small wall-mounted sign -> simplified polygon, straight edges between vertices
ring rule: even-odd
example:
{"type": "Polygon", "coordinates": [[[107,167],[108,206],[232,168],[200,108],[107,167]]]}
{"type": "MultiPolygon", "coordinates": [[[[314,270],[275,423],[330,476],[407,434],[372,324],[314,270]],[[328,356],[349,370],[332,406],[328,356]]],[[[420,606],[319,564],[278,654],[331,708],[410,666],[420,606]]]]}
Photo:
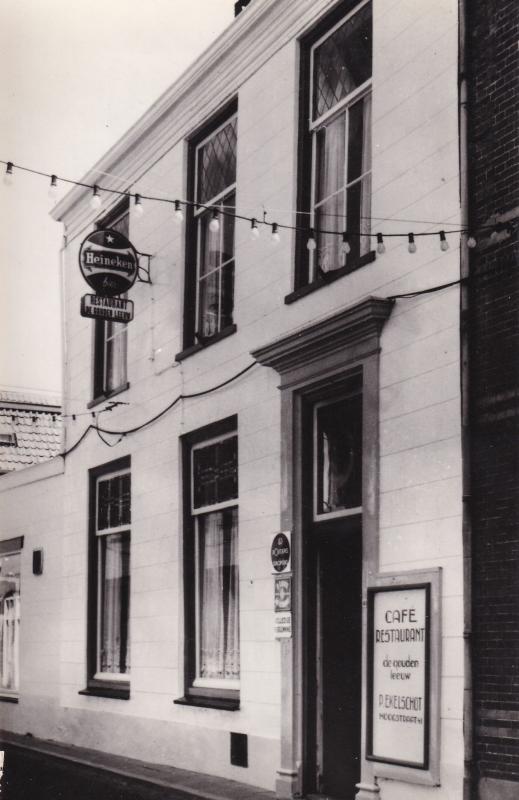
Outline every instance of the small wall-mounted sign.
{"type": "Polygon", "coordinates": [[[137,277],[139,264],[137,252],[129,240],[121,233],[112,229],[101,229],[89,234],[82,243],[79,254],[79,263],[82,274],[88,284],[100,295],[110,297],[123,293],[132,287],[137,277]]]}
{"type": "Polygon", "coordinates": [[[134,305],[132,301],[127,299],[111,297],[106,297],[90,294],[86,294],[81,299],[81,307],[80,312],[83,317],[102,319],[124,323],[130,322],[133,318],[134,310],[134,305]]]}
{"type": "Polygon", "coordinates": [[[292,603],[292,580],[291,576],[275,576],[274,581],[274,611],[277,612],[291,611],[292,603]]]}
{"type": "Polygon", "coordinates": [[[290,531],[285,532],[279,532],[274,536],[271,547],[271,556],[272,566],[275,573],[283,573],[291,571],[291,552],[290,531]]]}
{"type": "Polygon", "coordinates": [[[292,638],[292,612],[288,611],[284,612],[275,612],[275,620],[274,627],[276,639],[288,638],[292,638]]]}

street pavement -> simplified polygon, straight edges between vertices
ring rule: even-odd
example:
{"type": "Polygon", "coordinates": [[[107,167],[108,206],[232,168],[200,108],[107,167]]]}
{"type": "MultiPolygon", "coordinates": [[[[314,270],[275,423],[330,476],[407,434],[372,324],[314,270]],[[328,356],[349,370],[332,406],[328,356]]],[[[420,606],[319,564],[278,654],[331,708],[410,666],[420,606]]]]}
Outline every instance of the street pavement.
{"type": "Polygon", "coordinates": [[[188,795],[180,791],[139,781],[133,778],[126,778],[116,774],[53,757],[33,751],[6,745],[5,750],[4,771],[0,787],[0,800],[187,800],[188,795]]]}

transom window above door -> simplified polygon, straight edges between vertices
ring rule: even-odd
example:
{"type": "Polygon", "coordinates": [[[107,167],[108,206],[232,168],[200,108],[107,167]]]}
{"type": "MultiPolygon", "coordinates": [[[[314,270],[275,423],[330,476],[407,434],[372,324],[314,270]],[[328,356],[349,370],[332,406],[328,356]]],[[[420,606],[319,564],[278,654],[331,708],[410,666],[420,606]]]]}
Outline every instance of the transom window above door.
{"type": "Polygon", "coordinates": [[[338,400],[328,401],[316,404],[314,408],[314,519],[318,520],[322,519],[362,513],[362,394],[356,393],[338,400]]]}

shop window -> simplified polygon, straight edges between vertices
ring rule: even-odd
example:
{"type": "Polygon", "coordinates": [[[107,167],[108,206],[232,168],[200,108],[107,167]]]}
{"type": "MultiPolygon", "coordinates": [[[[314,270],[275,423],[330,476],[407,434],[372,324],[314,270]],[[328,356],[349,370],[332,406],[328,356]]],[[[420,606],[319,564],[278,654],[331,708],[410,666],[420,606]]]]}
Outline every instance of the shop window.
{"type": "Polygon", "coordinates": [[[88,688],[84,692],[124,698],[129,697],[130,661],[130,633],[129,628],[130,610],[131,480],[129,459],[125,458],[90,471],[90,533],[88,651],[88,688]]]}
{"type": "Polygon", "coordinates": [[[330,280],[351,271],[372,258],[370,251],[371,179],[371,86],[372,64],[372,11],[370,2],[364,2],[353,8],[351,2],[338,8],[302,45],[302,79],[298,207],[302,213],[298,214],[298,226],[305,229],[300,233],[297,250],[296,289],[330,280]],[[316,249],[308,251],[307,242],[310,227],[316,230],[316,249]]]}
{"type": "Polygon", "coordinates": [[[19,689],[20,673],[20,587],[21,565],[21,548],[24,540],[20,537],[0,542],[0,699],[16,701],[19,689]]]}
{"type": "Polygon", "coordinates": [[[234,320],[234,216],[236,201],[236,171],[237,125],[236,103],[233,105],[190,144],[189,159],[189,195],[195,203],[187,209],[185,324],[184,340],[186,348],[204,346],[235,331],[234,320]]]}
{"type": "MultiPolygon", "coordinates": [[[[126,323],[103,320],[95,320],[94,325],[93,393],[93,403],[101,401],[127,388],[127,335],[128,327],[126,323]]],[[[105,217],[98,225],[99,228],[112,228],[129,238],[129,207],[128,200],[127,199],[109,216],[105,217]]]]}
{"type": "Polygon", "coordinates": [[[186,539],[185,546],[186,588],[185,607],[186,611],[187,649],[186,702],[230,708],[237,707],[239,696],[240,660],[239,611],[238,526],[238,446],[234,416],[221,424],[187,436],[185,442],[185,476],[189,487],[186,494],[186,539]]]}

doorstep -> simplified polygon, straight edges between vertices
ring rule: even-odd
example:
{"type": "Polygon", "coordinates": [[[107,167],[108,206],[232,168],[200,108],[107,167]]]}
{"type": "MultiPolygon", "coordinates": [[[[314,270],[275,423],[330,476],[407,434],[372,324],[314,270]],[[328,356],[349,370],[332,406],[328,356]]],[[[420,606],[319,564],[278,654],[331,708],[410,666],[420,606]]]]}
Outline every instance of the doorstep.
{"type": "Polygon", "coordinates": [[[110,754],[104,752],[36,738],[31,735],[22,735],[0,730],[0,746],[5,745],[35,751],[42,754],[88,766],[100,770],[105,770],[129,778],[176,790],[187,797],[198,798],[205,800],[275,800],[275,793],[235,781],[163,765],[154,764],[138,760],[110,754]]]}

